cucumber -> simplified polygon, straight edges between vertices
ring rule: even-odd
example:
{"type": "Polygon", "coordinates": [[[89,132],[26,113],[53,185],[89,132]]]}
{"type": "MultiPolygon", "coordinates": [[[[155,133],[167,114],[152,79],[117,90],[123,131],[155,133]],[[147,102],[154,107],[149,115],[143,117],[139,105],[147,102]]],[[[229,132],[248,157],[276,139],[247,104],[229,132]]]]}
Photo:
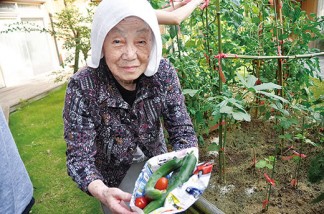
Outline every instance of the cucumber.
{"type": "Polygon", "coordinates": [[[151,199],[154,200],[158,199],[162,196],[164,192],[167,192],[165,190],[163,191],[155,189],[155,185],[159,178],[164,177],[181,166],[182,164],[182,159],[176,158],[174,158],[166,162],[152,174],[147,183],[145,187],[145,195],[151,199]]]}
{"type": "Polygon", "coordinates": [[[148,214],[153,211],[163,206],[164,204],[165,199],[170,192],[179,186],[188,181],[192,174],[196,166],[197,160],[197,159],[193,152],[189,153],[191,154],[188,154],[183,158],[182,165],[180,168],[174,170],[174,172],[169,180],[169,185],[166,192],[161,194],[161,196],[156,200],[151,201],[143,210],[144,214],[148,214]]]}
{"type": "Polygon", "coordinates": [[[159,199],[151,201],[143,210],[144,214],[148,214],[157,209],[163,206],[164,204],[165,199],[167,195],[164,193],[159,199]]]}
{"type": "Polygon", "coordinates": [[[188,154],[184,157],[183,164],[180,168],[178,172],[176,170],[172,176],[169,180],[169,185],[167,189],[167,194],[179,186],[188,181],[192,174],[195,168],[197,163],[197,159],[193,152],[190,152],[192,153],[188,154]]]}
{"type": "Polygon", "coordinates": [[[174,185],[174,181],[175,183],[177,179],[180,179],[178,178],[182,176],[180,176],[180,171],[181,167],[179,168],[174,171],[173,172],[170,178],[169,179],[168,184],[168,188],[169,188],[174,185]]]}

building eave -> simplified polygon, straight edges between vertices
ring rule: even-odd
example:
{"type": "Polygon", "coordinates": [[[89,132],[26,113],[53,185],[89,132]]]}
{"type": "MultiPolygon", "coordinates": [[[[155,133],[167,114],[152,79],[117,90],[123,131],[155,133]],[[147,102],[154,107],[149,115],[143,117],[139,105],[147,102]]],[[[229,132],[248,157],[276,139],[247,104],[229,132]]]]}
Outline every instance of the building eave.
{"type": "Polygon", "coordinates": [[[27,3],[31,4],[29,3],[38,4],[42,4],[46,3],[46,0],[5,0],[0,2],[5,3],[5,2],[16,3],[27,3]]]}

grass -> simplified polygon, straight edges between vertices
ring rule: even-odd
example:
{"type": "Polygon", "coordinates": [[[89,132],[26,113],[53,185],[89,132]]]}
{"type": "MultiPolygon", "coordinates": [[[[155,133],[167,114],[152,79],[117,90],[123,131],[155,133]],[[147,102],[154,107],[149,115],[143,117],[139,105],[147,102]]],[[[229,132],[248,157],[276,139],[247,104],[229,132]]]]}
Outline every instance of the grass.
{"type": "Polygon", "coordinates": [[[52,214],[62,213],[66,214],[85,213],[102,213],[99,202],[94,198],[81,191],[67,174],[65,159],[66,144],[63,138],[63,128],[62,113],[65,91],[65,87],[62,88],[49,94],[44,98],[22,107],[10,115],[9,125],[22,159],[24,162],[33,184],[34,188],[34,195],[36,202],[32,209],[33,214],[52,214]]]}

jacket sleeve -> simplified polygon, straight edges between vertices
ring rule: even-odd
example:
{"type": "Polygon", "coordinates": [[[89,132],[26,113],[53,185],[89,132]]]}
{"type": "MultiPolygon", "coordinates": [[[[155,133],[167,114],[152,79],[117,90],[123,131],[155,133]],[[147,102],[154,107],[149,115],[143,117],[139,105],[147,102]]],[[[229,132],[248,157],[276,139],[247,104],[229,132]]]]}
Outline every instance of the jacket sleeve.
{"type": "Polygon", "coordinates": [[[66,153],[67,157],[67,167],[68,173],[78,185],[78,187],[89,194],[87,187],[93,181],[97,179],[103,180],[102,176],[97,169],[95,165],[95,156],[96,152],[95,137],[96,137],[95,126],[89,110],[89,100],[85,94],[87,94],[83,89],[81,81],[71,78],[66,91],[65,103],[63,111],[64,129],[64,138],[67,144],[67,149],[66,153]]]}
{"type": "Polygon", "coordinates": [[[168,132],[169,136],[169,141],[173,147],[174,150],[177,150],[197,146],[197,138],[193,126],[191,119],[187,111],[185,104],[184,96],[182,93],[180,83],[176,72],[173,66],[169,62],[167,66],[163,67],[168,70],[162,73],[166,74],[165,80],[165,105],[163,113],[164,115],[164,124],[168,132]]]}

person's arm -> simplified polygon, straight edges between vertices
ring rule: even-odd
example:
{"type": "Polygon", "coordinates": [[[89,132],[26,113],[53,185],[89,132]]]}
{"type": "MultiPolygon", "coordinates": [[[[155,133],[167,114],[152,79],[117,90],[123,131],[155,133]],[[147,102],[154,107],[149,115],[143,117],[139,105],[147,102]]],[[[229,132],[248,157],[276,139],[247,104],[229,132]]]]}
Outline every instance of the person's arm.
{"type": "Polygon", "coordinates": [[[161,10],[166,11],[173,11],[185,5],[191,1],[192,0],[185,0],[181,1],[173,1],[173,4],[171,3],[172,4],[167,7],[162,8],[161,10]]]}
{"type": "Polygon", "coordinates": [[[204,0],[191,0],[190,2],[186,3],[183,1],[177,4],[174,4],[174,9],[172,6],[165,9],[160,9],[156,10],[156,14],[158,21],[159,24],[168,25],[178,25],[190,15],[198,6],[204,2],[204,0]]]}
{"type": "Polygon", "coordinates": [[[97,169],[95,165],[96,146],[94,142],[96,137],[96,134],[94,122],[90,115],[89,104],[89,100],[86,93],[82,88],[80,81],[77,77],[72,77],[67,87],[63,112],[64,130],[64,138],[67,144],[67,149],[66,153],[67,157],[67,165],[68,173],[77,184],[79,188],[89,194],[87,187],[92,180],[103,179],[102,175],[97,169]]]}
{"type": "Polygon", "coordinates": [[[33,185],[30,179],[29,175],[23,162],[21,158],[15,141],[13,137],[4,114],[0,104],[0,169],[1,173],[0,180],[0,213],[24,213],[30,210],[33,205],[34,200],[33,195],[33,185]]]}

